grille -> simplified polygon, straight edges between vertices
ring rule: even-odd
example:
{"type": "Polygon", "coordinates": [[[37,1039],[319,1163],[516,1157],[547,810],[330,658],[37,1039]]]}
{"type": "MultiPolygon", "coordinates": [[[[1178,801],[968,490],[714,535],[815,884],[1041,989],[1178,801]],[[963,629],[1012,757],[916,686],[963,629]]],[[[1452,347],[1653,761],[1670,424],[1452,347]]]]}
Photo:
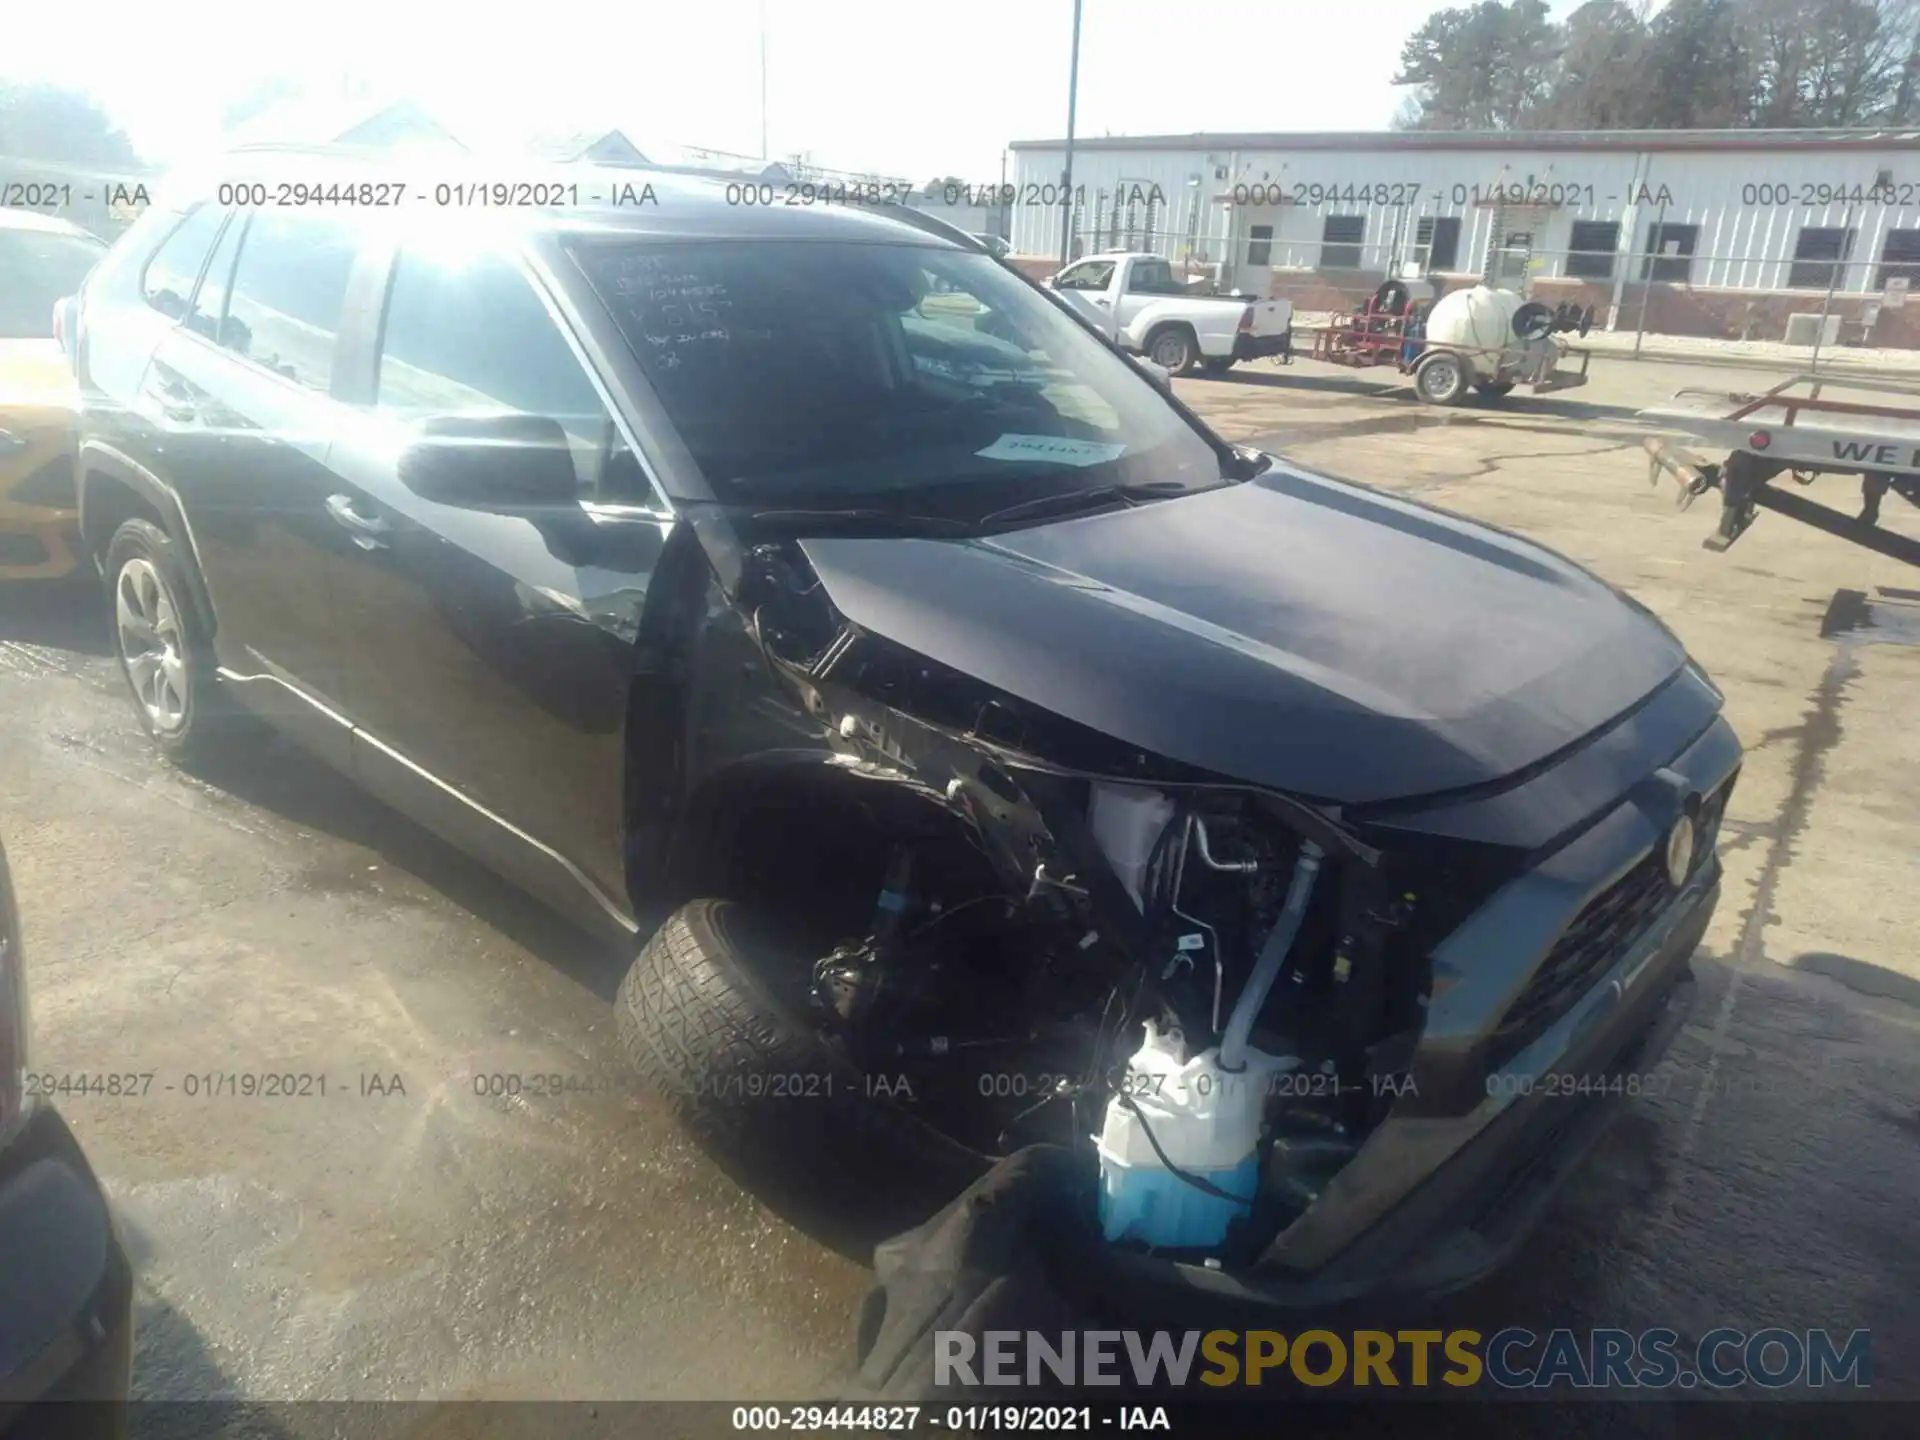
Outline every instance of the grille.
{"type": "MultiPolygon", "coordinates": [[[[1558,941],[1491,1038],[1487,1053],[1488,1068],[1496,1068],[1523,1050],[1563,1016],[1662,911],[1674,894],[1666,878],[1663,853],[1656,849],[1600,895],[1588,903],[1558,941]]],[[[1696,844],[1690,874],[1698,871],[1711,853],[1733,784],[1731,778],[1703,803],[1696,820],[1696,844]]]]}

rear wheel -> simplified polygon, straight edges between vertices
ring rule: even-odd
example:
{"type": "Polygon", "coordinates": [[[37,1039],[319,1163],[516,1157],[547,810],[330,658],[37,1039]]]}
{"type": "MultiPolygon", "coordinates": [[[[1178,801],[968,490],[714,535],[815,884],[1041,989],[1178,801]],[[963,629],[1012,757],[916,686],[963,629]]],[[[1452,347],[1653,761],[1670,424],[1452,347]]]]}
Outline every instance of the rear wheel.
{"type": "Polygon", "coordinates": [[[1435,351],[1422,358],[1415,371],[1415,389],[1420,399],[1428,403],[1445,406],[1457,404],[1464,395],[1470,383],[1465,363],[1457,356],[1445,351],[1435,351]]]}
{"type": "Polygon", "coordinates": [[[1186,374],[1196,366],[1199,358],[1198,345],[1192,331],[1181,325],[1169,325],[1156,328],[1146,340],[1146,353],[1149,359],[1175,375],[1186,374]]]}
{"type": "Polygon", "coordinates": [[[116,651],[139,717],[150,738],[169,756],[184,759],[199,755],[231,730],[232,714],[220,697],[212,649],[190,600],[186,565],[167,532],[144,518],[126,520],[113,535],[104,564],[116,651]]]}

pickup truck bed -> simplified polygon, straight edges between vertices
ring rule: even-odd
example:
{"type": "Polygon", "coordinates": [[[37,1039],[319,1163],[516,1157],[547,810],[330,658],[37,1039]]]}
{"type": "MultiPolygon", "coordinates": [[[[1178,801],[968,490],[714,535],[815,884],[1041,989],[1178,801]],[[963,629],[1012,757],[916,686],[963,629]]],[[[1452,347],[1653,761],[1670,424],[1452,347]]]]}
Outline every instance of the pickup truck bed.
{"type": "Polygon", "coordinates": [[[1221,372],[1240,361],[1268,357],[1291,358],[1292,305],[1287,301],[1262,298],[1190,294],[1179,286],[1165,258],[1141,252],[1094,255],[1073,263],[1047,281],[1059,298],[1125,349],[1145,356],[1172,373],[1221,372]]]}

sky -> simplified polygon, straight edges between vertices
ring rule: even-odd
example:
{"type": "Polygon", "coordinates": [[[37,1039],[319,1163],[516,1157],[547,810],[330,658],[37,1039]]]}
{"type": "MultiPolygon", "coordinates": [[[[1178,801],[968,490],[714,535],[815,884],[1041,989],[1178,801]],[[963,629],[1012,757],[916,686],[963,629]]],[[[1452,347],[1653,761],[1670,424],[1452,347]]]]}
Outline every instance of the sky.
{"type": "MultiPolygon", "coordinates": [[[[161,25],[150,0],[87,0],[73,6],[12,1],[0,54],[0,77],[58,83],[93,93],[148,160],[176,164],[220,146],[222,110],[269,76],[285,76],[325,91],[352,75],[379,95],[416,98],[459,135],[481,145],[511,144],[529,134],[620,127],[639,147],[700,146],[756,156],[761,150],[761,46],[764,17],[767,149],[775,159],[806,152],[815,165],[923,179],[952,173],[970,182],[996,181],[1009,140],[1057,138],[1066,128],[1073,0],[697,0],[690,4],[556,0],[497,7],[426,0],[334,0],[299,8],[242,0],[167,0],[161,25]]],[[[1438,4],[1433,0],[1084,0],[1077,130],[1080,136],[1238,130],[1386,129],[1403,95],[1391,83],[1402,42],[1438,4]]]]}

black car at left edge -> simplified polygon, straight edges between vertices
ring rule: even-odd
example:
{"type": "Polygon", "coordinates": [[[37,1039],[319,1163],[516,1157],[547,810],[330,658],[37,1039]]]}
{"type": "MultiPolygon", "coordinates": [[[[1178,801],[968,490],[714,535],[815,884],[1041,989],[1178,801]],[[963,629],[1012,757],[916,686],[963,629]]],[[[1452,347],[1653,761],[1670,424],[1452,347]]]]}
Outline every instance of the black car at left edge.
{"type": "Polygon", "coordinates": [[[27,991],[19,917],[4,849],[0,849],[0,1436],[7,1440],[54,1440],[58,1437],[105,1440],[126,1434],[133,1334],[131,1271],[100,1186],[68,1125],[42,1095],[29,1067],[27,991]]]}

